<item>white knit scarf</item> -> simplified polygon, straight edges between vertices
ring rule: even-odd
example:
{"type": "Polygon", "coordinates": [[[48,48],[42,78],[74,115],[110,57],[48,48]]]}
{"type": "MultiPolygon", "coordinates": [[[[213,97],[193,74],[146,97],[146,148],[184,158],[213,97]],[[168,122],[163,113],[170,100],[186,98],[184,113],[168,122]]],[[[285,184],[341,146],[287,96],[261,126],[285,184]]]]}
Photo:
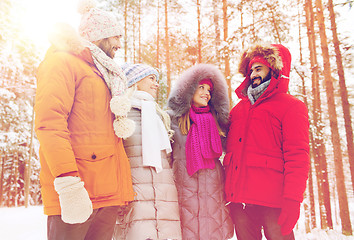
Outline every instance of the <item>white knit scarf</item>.
{"type": "Polygon", "coordinates": [[[115,117],[113,124],[114,130],[116,135],[121,138],[126,138],[133,134],[135,127],[135,123],[131,120],[127,119],[127,114],[130,110],[131,106],[129,100],[124,94],[127,87],[127,79],[120,66],[97,46],[90,42],[86,42],[92,54],[93,60],[97,68],[103,76],[106,83],[111,93],[112,97],[110,101],[110,108],[115,117]]]}
{"type": "Polygon", "coordinates": [[[142,144],[143,166],[149,166],[154,167],[158,174],[162,170],[161,151],[165,150],[168,155],[172,150],[167,131],[160,117],[156,111],[156,104],[155,100],[149,93],[142,91],[136,91],[133,95],[131,100],[132,106],[136,108],[141,109],[141,118],[142,140],[142,144]]]}
{"type": "Polygon", "coordinates": [[[248,97],[252,105],[256,102],[258,98],[262,95],[269,85],[270,83],[270,81],[267,81],[254,88],[252,88],[252,85],[249,86],[247,92],[248,97]]]}
{"type": "Polygon", "coordinates": [[[121,68],[118,64],[97,46],[90,42],[88,42],[90,51],[91,51],[95,65],[104,77],[106,83],[111,92],[112,97],[117,96],[123,93],[127,88],[127,81],[126,77],[121,68]]]}

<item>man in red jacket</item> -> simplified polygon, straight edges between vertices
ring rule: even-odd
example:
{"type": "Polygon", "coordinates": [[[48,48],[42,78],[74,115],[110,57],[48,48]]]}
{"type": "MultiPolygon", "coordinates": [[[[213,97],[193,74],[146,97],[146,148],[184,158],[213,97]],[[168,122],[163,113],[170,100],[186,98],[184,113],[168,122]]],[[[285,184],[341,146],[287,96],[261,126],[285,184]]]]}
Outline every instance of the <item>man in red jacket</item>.
{"type": "Polygon", "coordinates": [[[262,239],[261,229],[264,228],[264,234],[267,239],[294,239],[293,229],[298,219],[308,176],[309,166],[309,129],[308,112],[304,103],[287,93],[288,91],[291,56],[289,50],[280,44],[259,44],[252,46],[243,53],[239,67],[239,72],[243,74],[245,79],[237,89],[236,93],[241,100],[230,112],[230,127],[227,139],[227,151],[224,161],[226,176],[225,188],[227,200],[230,202],[231,212],[238,240],[262,239]]]}

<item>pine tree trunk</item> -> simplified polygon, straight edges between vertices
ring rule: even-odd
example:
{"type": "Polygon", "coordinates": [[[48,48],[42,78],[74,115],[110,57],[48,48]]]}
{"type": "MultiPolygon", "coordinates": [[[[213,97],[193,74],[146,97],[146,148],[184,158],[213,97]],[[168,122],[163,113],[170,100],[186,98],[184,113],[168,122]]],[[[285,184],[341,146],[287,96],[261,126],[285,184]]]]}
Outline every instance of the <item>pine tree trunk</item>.
{"type": "Polygon", "coordinates": [[[32,112],[31,131],[30,139],[29,154],[28,159],[25,160],[25,165],[24,184],[24,204],[26,208],[27,208],[29,204],[30,188],[31,180],[30,182],[31,170],[31,161],[33,153],[33,147],[34,127],[34,97],[33,99],[32,108],[32,112]]]}
{"type": "Polygon", "coordinates": [[[321,225],[321,229],[333,228],[330,199],[329,183],[328,179],[327,162],[325,152],[325,147],[323,139],[323,125],[321,115],[322,111],[321,107],[321,103],[319,81],[319,72],[317,60],[316,43],[314,25],[314,17],[312,4],[312,0],[305,0],[304,10],[305,10],[307,32],[310,55],[312,87],[313,102],[312,113],[313,118],[312,123],[314,129],[313,136],[314,138],[313,143],[314,163],[315,167],[318,190],[319,205],[321,225]]]}
{"type": "MultiPolygon", "coordinates": [[[[225,76],[228,88],[228,93],[230,105],[230,109],[232,106],[231,87],[230,65],[230,59],[229,52],[229,48],[227,44],[225,44],[225,55],[224,59],[225,65],[225,76]]],[[[223,18],[224,38],[224,42],[227,43],[228,41],[228,13],[227,15],[228,9],[228,4],[227,0],[223,0],[223,18]]]]}
{"type": "MultiPolygon", "coordinates": [[[[313,129],[311,128],[310,127],[309,136],[311,148],[310,153],[310,168],[307,188],[308,190],[308,198],[310,202],[309,208],[304,210],[308,212],[306,216],[306,232],[310,232],[311,229],[315,229],[317,225],[316,222],[316,213],[314,195],[313,181],[312,168],[312,163],[314,156],[314,144],[313,129]]],[[[298,16],[299,38],[299,43],[300,65],[304,66],[302,44],[302,37],[301,28],[302,30],[301,21],[301,15],[300,13],[302,4],[302,0],[298,0],[298,16]]],[[[302,92],[303,100],[308,110],[310,107],[309,103],[307,99],[308,94],[306,90],[305,80],[305,76],[303,72],[300,75],[302,86],[302,92]]]]}
{"type": "Polygon", "coordinates": [[[281,44],[281,39],[277,23],[276,23],[274,11],[273,7],[279,7],[275,4],[272,4],[269,10],[270,10],[271,14],[271,19],[276,35],[275,34],[275,39],[277,39],[278,43],[281,44]]]}
{"type": "Polygon", "coordinates": [[[0,175],[0,207],[4,206],[3,205],[3,191],[4,175],[4,167],[6,159],[5,151],[1,150],[0,155],[1,170],[0,175]]]}
{"type": "Polygon", "coordinates": [[[215,56],[217,64],[220,64],[220,43],[221,39],[220,38],[220,34],[219,17],[219,7],[218,9],[219,1],[217,0],[213,0],[212,5],[213,3],[213,10],[214,16],[213,20],[215,28],[215,56]]]}
{"type": "Polygon", "coordinates": [[[167,78],[167,95],[168,97],[171,89],[171,77],[170,60],[170,55],[169,44],[169,40],[168,29],[169,31],[168,24],[168,0],[165,0],[165,42],[166,56],[166,60],[167,78]]]}
{"type": "Polygon", "coordinates": [[[139,0],[138,3],[138,63],[141,63],[141,0],[139,0]]]}
{"type": "Polygon", "coordinates": [[[124,61],[127,62],[128,60],[128,53],[127,36],[127,28],[128,30],[127,26],[128,22],[127,24],[127,7],[128,3],[126,2],[129,0],[124,0],[124,61]]]}
{"type": "Polygon", "coordinates": [[[157,37],[156,50],[157,48],[156,53],[156,68],[158,68],[159,70],[160,65],[159,61],[160,49],[160,45],[159,47],[160,43],[160,0],[157,0],[157,30],[157,37]]]}
{"type": "MultiPolygon", "coordinates": [[[[242,43],[241,45],[243,50],[245,48],[244,44],[245,38],[243,36],[244,27],[243,22],[243,15],[242,8],[241,6],[239,10],[240,12],[240,26],[242,39],[242,43]]],[[[241,0],[241,4],[243,5],[243,0],[241,0]]]]}
{"type": "Polygon", "coordinates": [[[133,35],[133,52],[132,50],[133,56],[133,62],[135,65],[136,61],[136,30],[135,32],[136,26],[136,19],[135,14],[136,16],[135,12],[136,14],[135,10],[136,12],[135,8],[133,11],[134,11],[132,19],[132,23],[133,35]]]}
{"type": "Polygon", "coordinates": [[[352,230],[351,223],[349,215],[349,211],[347,195],[345,185],[345,180],[343,172],[343,165],[339,133],[337,119],[337,115],[335,106],[334,95],[334,89],[331,74],[331,69],[330,62],[327,39],[323,13],[323,8],[321,0],[316,0],[317,18],[319,28],[321,43],[322,54],[324,66],[324,75],[329,117],[331,133],[331,139],[333,147],[334,160],[336,179],[336,185],[338,194],[340,215],[342,228],[342,233],[347,236],[352,235],[352,230]]]}
{"type": "Polygon", "coordinates": [[[13,160],[14,168],[14,193],[13,198],[15,208],[16,207],[18,206],[19,195],[19,193],[20,195],[18,186],[19,180],[19,158],[18,149],[14,155],[14,162],[13,160]]]}
{"type": "Polygon", "coordinates": [[[335,17],[332,0],[328,0],[328,7],[330,15],[331,26],[336,59],[337,68],[339,79],[340,92],[343,111],[346,135],[348,154],[351,174],[352,188],[354,192],[354,152],[353,131],[351,117],[350,107],[348,99],[348,94],[344,72],[342,61],[342,55],[340,49],[340,43],[338,37],[337,31],[337,27],[335,17]]]}
{"type": "Polygon", "coordinates": [[[198,45],[198,63],[202,63],[202,47],[201,30],[201,19],[200,14],[201,16],[201,11],[200,0],[197,0],[197,17],[198,33],[197,39],[198,45]]]}

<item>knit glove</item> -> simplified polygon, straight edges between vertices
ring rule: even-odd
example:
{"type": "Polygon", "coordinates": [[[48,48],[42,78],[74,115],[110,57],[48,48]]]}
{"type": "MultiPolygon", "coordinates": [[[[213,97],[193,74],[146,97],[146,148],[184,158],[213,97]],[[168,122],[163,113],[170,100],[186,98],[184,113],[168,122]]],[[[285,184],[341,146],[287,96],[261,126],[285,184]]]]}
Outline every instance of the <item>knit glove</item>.
{"type": "Polygon", "coordinates": [[[59,195],[59,199],[61,210],[61,216],[62,220],[66,223],[72,224],[81,223],[85,222],[90,216],[93,212],[92,203],[89,197],[88,193],[84,187],[84,184],[79,177],[66,176],[64,177],[59,177],[55,178],[54,183],[54,187],[56,191],[59,195]]]}
{"type": "Polygon", "coordinates": [[[284,199],[283,202],[281,212],[278,221],[278,223],[281,227],[281,231],[284,236],[289,234],[291,233],[299,218],[300,212],[300,202],[294,200],[288,199],[284,199]]]}

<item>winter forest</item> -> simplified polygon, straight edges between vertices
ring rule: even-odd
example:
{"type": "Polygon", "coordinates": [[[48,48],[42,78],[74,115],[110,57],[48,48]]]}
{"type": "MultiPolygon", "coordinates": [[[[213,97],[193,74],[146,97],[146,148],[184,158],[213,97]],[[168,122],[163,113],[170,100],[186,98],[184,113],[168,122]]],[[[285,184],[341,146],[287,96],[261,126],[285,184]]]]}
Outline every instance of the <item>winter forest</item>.
{"type": "MultiPolygon", "coordinates": [[[[150,64],[160,70],[160,89],[157,102],[164,108],[170,91],[182,71],[197,63],[212,63],[219,67],[225,75],[229,87],[228,92],[232,108],[238,101],[234,90],[243,80],[238,72],[238,60],[243,49],[255,42],[281,43],[289,48],[292,55],[292,66],[290,78],[290,93],[304,102],[308,107],[310,118],[311,169],[304,198],[300,220],[297,227],[308,233],[318,229],[329,231],[335,229],[345,236],[353,236],[354,226],[354,141],[353,137],[354,95],[354,29],[353,25],[354,19],[353,0],[172,0],[97,0],[99,7],[113,12],[120,21],[124,34],[122,38],[122,48],[117,53],[116,61],[120,64],[125,62],[150,64]]],[[[80,16],[76,11],[76,1],[12,0],[0,0],[0,192],[0,207],[13,207],[41,205],[39,177],[40,166],[38,153],[39,145],[33,130],[33,109],[36,86],[35,71],[49,46],[46,37],[48,23],[55,23],[56,19],[46,19],[59,10],[62,20],[77,28],[80,16]]]]}

